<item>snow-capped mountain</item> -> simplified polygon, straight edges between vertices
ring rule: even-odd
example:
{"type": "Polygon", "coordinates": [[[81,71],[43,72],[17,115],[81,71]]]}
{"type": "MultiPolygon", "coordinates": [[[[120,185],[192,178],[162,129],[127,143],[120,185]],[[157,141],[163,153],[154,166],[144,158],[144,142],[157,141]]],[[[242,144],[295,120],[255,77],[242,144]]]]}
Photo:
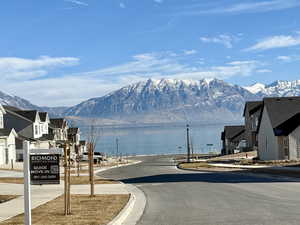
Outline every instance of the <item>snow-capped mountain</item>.
{"type": "Polygon", "coordinates": [[[214,121],[212,122],[223,121],[231,121],[240,119],[241,112],[244,106],[244,102],[248,100],[257,100],[256,96],[247,90],[239,86],[230,84],[223,81],[215,79],[189,80],[166,79],[156,80],[150,79],[144,82],[139,82],[122,88],[103,97],[90,99],[80,104],[70,108],[66,112],[67,115],[90,117],[96,117],[128,119],[132,122],[144,121],[153,122],[194,120],[203,122],[214,121]]]}
{"type": "Polygon", "coordinates": [[[0,90],[0,104],[3,105],[8,105],[12,106],[25,110],[35,110],[44,111],[48,112],[51,116],[58,116],[62,115],[67,108],[68,107],[40,107],[31,103],[31,102],[25,99],[21,98],[17,96],[13,96],[2,92],[0,90]]]}
{"type": "Polygon", "coordinates": [[[279,81],[279,80],[267,85],[257,83],[252,86],[246,87],[244,88],[246,89],[259,97],[284,96],[300,96],[300,80],[290,81],[279,81]]]}
{"type": "Polygon", "coordinates": [[[257,93],[265,91],[265,89],[266,85],[259,83],[255,83],[254,85],[245,87],[244,88],[254,94],[258,94],[257,93]]]}
{"type": "Polygon", "coordinates": [[[39,107],[22,98],[19,97],[6,94],[0,91],[0,104],[5,105],[10,105],[18,108],[25,109],[40,109],[39,107]]]}
{"type": "Polygon", "coordinates": [[[68,116],[77,119],[81,118],[83,121],[87,118],[94,117],[101,118],[101,124],[140,123],[182,122],[189,121],[196,121],[206,123],[211,123],[241,121],[245,101],[260,100],[264,97],[279,96],[300,96],[300,80],[296,81],[277,81],[267,85],[257,83],[248,87],[241,87],[237,85],[230,84],[221,80],[215,79],[190,80],[164,79],[158,80],[150,79],[149,80],[132,84],[110,93],[102,97],[94,98],[90,99],[72,107],[39,107],[22,98],[10,95],[0,92],[0,104],[10,105],[24,109],[36,109],[42,111],[47,111],[53,116],[68,116]]]}

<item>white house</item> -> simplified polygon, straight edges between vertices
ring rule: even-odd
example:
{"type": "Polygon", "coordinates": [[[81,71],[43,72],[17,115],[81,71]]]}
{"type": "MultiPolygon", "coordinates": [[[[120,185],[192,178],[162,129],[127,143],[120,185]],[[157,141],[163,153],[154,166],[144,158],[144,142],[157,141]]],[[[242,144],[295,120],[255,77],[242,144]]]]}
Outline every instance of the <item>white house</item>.
{"type": "Polygon", "coordinates": [[[11,161],[15,162],[16,160],[16,150],[15,139],[17,136],[17,134],[13,128],[11,129],[5,129],[4,126],[4,116],[6,113],[5,109],[0,105],[0,165],[3,164],[7,164],[11,163],[11,161]]]}
{"type": "Polygon", "coordinates": [[[40,122],[40,127],[42,135],[47,135],[48,133],[48,129],[49,129],[48,127],[50,123],[50,121],[49,116],[47,112],[39,112],[40,122]]]}
{"type": "Polygon", "coordinates": [[[259,123],[258,132],[258,155],[261,160],[279,160],[290,159],[288,160],[300,159],[300,97],[278,97],[274,98],[264,98],[263,103],[263,108],[260,119],[259,123]]]}

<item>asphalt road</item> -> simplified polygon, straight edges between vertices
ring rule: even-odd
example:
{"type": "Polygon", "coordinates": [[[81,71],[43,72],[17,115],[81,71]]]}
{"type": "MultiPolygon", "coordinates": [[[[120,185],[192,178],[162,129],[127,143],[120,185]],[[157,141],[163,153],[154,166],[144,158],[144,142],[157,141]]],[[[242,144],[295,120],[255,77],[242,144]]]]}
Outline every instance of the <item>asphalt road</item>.
{"type": "Polygon", "coordinates": [[[143,162],[139,164],[110,170],[99,174],[100,175],[109,178],[117,179],[125,183],[134,184],[144,192],[147,198],[147,204],[143,215],[138,224],[141,225],[255,225],[300,225],[300,183],[295,180],[283,179],[260,176],[240,174],[225,172],[194,172],[178,170],[172,160],[169,156],[152,156],[142,158],[143,162]]]}

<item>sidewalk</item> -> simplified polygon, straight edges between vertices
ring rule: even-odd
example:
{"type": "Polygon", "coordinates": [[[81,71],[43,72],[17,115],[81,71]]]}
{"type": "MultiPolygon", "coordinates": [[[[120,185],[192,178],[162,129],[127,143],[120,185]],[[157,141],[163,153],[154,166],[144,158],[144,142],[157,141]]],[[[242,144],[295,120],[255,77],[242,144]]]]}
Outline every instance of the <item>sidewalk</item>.
{"type": "MultiPolygon", "coordinates": [[[[117,225],[121,224],[126,225],[134,225],[143,213],[146,203],[146,199],[143,193],[133,185],[129,185],[122,183],[118,184],[95,184],[95,194],[130,194],[131,196],[129,201],[125,207],[115,219],[108,224],[110,225],[117,225]]],[[[24,212],[24,184],[16,184],[0,183],[0,193],[3,195],[20,195],[19,197],[4,203],[0,204],[0,222],[8,219],[24,212]]],[[[45,185],[41,186],[35,185],[31,185],[31,197],[32,209],[33,209],[50,201],[63,194],[64,188],[64,183],[62,180],[60,185],[45,185]]],[[[71,194],[88,194],[90,191],[90,185],[71,185],[71,194]]],[[[23,172],[7,171],[0,171],[0,178],[1,175],[6,177],[23,176],[23,172]]],[[[118,167],[126,166],[139,163],[139,161],[129,163],[117,166],[102,168],[99,170],[95,171],[95,175],[98,172],[118,167]]]]}

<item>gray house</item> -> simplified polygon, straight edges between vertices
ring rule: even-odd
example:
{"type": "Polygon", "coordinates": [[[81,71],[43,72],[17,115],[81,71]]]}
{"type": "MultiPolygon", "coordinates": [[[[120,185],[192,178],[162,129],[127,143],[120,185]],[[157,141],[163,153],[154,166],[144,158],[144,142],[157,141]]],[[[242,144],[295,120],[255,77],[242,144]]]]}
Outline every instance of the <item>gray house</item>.
{"type": "Polygon", "coordinates": [[[269,160],[300,159],[300,97],[278,97],[274,98],[264,98],[263,103],[263,108],[261,116],[259,123],[258,132],[258,155],[261,160],[269,160]]]}
{"type": "Polygon", "coordinates": [[[6,112],[4,116],[4,124],[5,128],[14,128],[17,133],[22,136],[26,138],[34,139],[42,137],[42,134],[40,124],[41,123],[38,111],[34,110],[30,111],[26,111],[16,110],[16,108],[13,108],[9,106],[3,106],[6,112]]]}
{"type": "Polygon", "coordinates": [[[261,101],[248,101],[250,102],[246,102],[244,109],[243,115],[245,120],[245,130],[246,150],[248,151],[257,150],[258,143],[257,136],[257,132],[258,124],[261,113],[263,106],[263,102],[261,101]]]}
{"type": "Polygon", "coordinates": [[[235,126],[225,126],[221,136],[221,141],[222,139],[223,145],[222,154],[233,154],[235,149],[236,149],[241,141],[245,139],[244,137],[245,133],[245,126],[239,125],[235,126]]]}

